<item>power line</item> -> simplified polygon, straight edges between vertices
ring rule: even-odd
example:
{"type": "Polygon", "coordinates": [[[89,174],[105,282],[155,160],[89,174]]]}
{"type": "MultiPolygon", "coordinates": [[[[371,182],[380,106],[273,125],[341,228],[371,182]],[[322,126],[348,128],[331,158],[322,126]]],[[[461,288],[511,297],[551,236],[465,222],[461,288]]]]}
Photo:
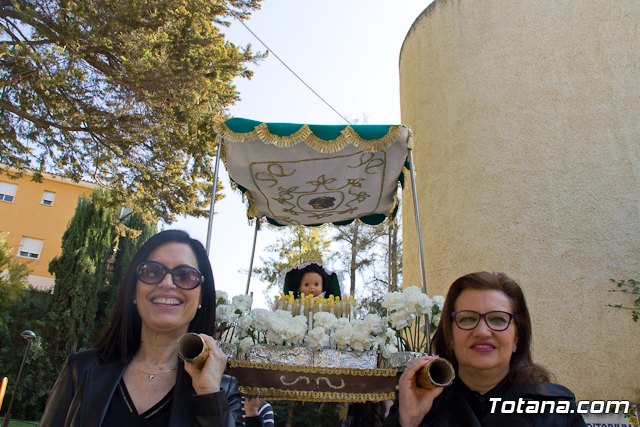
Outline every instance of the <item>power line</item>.
{"type": "Polygon", "coordinates": [[[317,97],[339,116],[348,124],[351,125],[351,122],[341,114],[332,106],[321,96],[308,84],[285,63],[277,54],[262,41],[260,37],[253,32],[232,10],[227,7],[227,9],[231,15],[251,33],[275,58],[285,67],[317,97]]]}

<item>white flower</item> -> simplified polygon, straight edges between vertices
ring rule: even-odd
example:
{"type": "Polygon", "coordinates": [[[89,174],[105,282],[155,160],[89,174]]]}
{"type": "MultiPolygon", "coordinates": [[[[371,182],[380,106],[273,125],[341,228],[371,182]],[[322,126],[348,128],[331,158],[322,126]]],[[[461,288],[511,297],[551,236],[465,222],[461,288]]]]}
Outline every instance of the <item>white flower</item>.
{"type": "Polygon", "coordinates": [[[221,323],[225,323],[229,324],[236,320],[238,317],[233,306],[228,304],[221,304],[216,307],[216,317],[217,321],[221,323]]]}
{"type": "Polygon", "coordinates": [[[246,337],[241,340],[240,341],[238,346],[240,355],[242,356],[247,354],[248,352],[254,344],[254,340],[250,337],[246,337]]]}
{"type": "Polygon", "coordinates": [[[432,302],[427,295],[422,292],[421,289],[416,286],[411,286],[403,289],[403,294],[405,298],[405,308],[411,313],[417,315],[428,313],[430,313],[432,308],[432,302]]]}
{"type": "Polygon", "coordinates": [[[389,312],[395,311],[401,309],[405,307],[404,297],[403,293],[399,292],[390,292],[383,296],[382,306],[389,312]]]}
{"type": "Polygon", "coordinates": [[[220,300],[221,299],[225,302],[223,303],[228,303],[229,299],[228,298],[228,294],[225,292],[220,290],[216,290],[215,292],[215,296],[216,302],[220,300]]]}
{"type": "Polygon", "coordinates": [[[288,329],[288,334],[285,340],[285,342],[293,345],[297,344],[301,344],[303,342],[308,329],[305,316],[297,316],[293,318],[293,322],[288,329]]]}
{"type": "Polygon", "coordinates": [[[442,309],[445,299],[445,297],[441,295],[437,295],[432,298],[433,303],[442,311],[442,309]]]}
{"type": "Polygon", "coordinates": [[[407,311],[407,309],[403,309],[395,311],[389,314],[386,318],[389,322],[392,328],[398,331],[410,325],[413,321],[412,314],[407,311]]]}
{"type": "Polygon", "coordinates": [[[243,338],[244,337],[248,334],[249,330],[252,326],[252,317],[250,316],[240,316],[236,322],[237,330],[239,336],[243,338]]]}
{"type": "Polygon", "coordinates": [[[327,312],[316,312],[313,316],[313,323],[314,327],[319,326],[323,327],[326,332],[333,330],[336,320],[337,322],[337,317],[333,313],[327,312]]]}
{"type": "Polygon", "coordinates": [[[241,294],[243,295],[237,295],[232,298],[232,304],[236,310],[237,310],[241,313],[248,313],[251,309],[252,303],[252,299],[250,295],[241,294]]]}
{"type": "Polygon", "coordinates": [[[385,346],[382,352],[383,357],[387,359],[389,358],[390,354],[399,352],[398,351],[398,348],[394,345],[390,343],[386,345],[385,346]]]}
{"type": "Polygon", "coordinates": [[[337,320],[339,321],[343,319],[347,322],[336,322],[337,326],[333,335],[333,338],[339,350],[346,350],[349,345],[351,341],[351,337],[352,331],[351,326],[346,318],[342,318],[337,320]]]}
{"type": "Polygon", "coordinates": [[[308,334],[305,339],[305,343],[313,350],[317,350],[328,347],[330,343],[330,337],[325,333],[325,329],[321,326],[317,326],[312,329],[308,334]]]}
{"type": "Polygon", "coordinates": [[[269,326],[269,317],[271,312],[265,309],[256,308],[251,311],[251,316],[253,323],[255,329],[259,331],[267,331],[269,326]]]}
{"type": "Polygon", "coordinates": [[[370,333],[374,335],[380,335],[386,333],[386,328],[384,323],[381,317],[375,314],[368,314],[364,317],[364,321],[367,323],[370,333]]]}
{"type": "Polygon", "coordinates": [[[352,322],[350,346],[352,347],[352,349],[360,351],[367,350],[371,349],[371,345],[373,344],[373,340],[370,334],[369,326],[366,321],[360,320],[355,320],[352,322]]]}

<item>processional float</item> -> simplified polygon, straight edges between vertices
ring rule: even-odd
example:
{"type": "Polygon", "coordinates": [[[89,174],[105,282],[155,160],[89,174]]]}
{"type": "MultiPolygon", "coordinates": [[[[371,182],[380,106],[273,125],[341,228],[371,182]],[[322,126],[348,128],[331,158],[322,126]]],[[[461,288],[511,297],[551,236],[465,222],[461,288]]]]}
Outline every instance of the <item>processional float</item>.
{"type": "MultiPolygon", "coordinates": [[[[427,294],[426,275],[412,152],[412,137],[410,129],[403,125],[319,125],[263,122],[233,117],[218,128],[218,149],[214,172],[214,184],[218,179],[220,160],[224,162],[233,186],[242,192],[247,204],[247,216],[256,223],[245,295],[249,293],[258,230],[262,221],[279,226],[314,226],[326,223],[345,225],[357,220],[370,225],[376,225],[395,217],[399,206],[398,185],[404,185],[405,173],[410,175],[419,252],[422,291],[427,294]]],[[[230,373],[237,377],[241,393],[269,398],[309,401],[335,401],[352,402],[377,401],[394,398],[398,371],[411,355],[402,355],[383,367],[376,356],[366,352],[327,350],[314,351],[303,347],[270,348],[256,345],[248,355],[238,359],[236,346],[228,346],[230,373]]],[[[446,386],[453,378],[453,367],[442,359],[423,372],[429,383],[446,386]]],[[[188,360],[202,356],[207,346],[196,336],[185,336],[180,343],[181,356],[188,360]]],[[[215,201],[214,185],[208,227],[206,249],[210,249],[215,201]]],[[[425,336],[430,337],[429,314],[425,313],[425,336]]],[[[426,352],[430,352],[427,338],[426,352]]]]}

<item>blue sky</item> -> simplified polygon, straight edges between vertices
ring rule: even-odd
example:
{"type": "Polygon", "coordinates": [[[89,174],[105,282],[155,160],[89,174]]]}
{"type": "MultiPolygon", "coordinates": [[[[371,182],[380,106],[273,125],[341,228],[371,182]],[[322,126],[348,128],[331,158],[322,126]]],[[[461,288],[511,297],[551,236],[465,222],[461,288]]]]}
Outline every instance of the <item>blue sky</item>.
{"type": "MultiPolygon", "coordinates": [[[[375,124],[400,124],[398,62],[402,43],[413,22],[432,1],[400,0],[392,1],[370,0],[265,0],[259,10],[245,23],[265,44],[338,112],[352,122],[375,124]]],[[[269,55],[267,59],[252,67],[255,76],[250,80],[236,79],[241,98],[230,110],[231,115],[262,121],[321,124],[344,124],[344,120],[315,95],[276,59],[275,55],[269,55]]],[[[248,225],[244,205],[239,194],[230,190],[226,173],[222,166],[221,179],[225,186],[225,199],[216,203],[210,255],[217,287],[232,296],[244,293],[247,281],[246,271],[249,267],[254,228],[248,225]]],[[[208,219],[182,218],[164,228],[180,228],[205,243],[208,219]]],[[[254,50],[265,51],[264,47],[244,26],[234,23],[225,33],[229,40],[239,45],[252,44],[254,50]]],[[[265,255],[264,248],[277,237],[273,231],[260,231],[254,265],[265,255]]],[[[265,285],[253,277],[250,290],[254,292],[254,307],[266,307],[266,302],[262,295],[265,285]]]]}

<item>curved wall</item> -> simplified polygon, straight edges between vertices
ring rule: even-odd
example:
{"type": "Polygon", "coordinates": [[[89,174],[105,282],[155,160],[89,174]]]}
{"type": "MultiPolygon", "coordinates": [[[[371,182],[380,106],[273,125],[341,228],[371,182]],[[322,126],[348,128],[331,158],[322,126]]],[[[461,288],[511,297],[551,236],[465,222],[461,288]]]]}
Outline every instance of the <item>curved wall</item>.
{"type": "MultiPolygon", "coordinates": [[[[417,181],[429,294],[444,294],[452,280],[466,273],[479,270],[504,271],[522,284],[533,314],[535,359],[556,374],[557,381],[570,387],[580,399],[629,399],[640,402],[640,323],[633,323],[630,312],[609,307],[607,303],[632,303],[632,297],[610,292],[610,279],[640,278],[640,2],[636,0],[596,1],[548,0],[436,0],[419,16],[405,38],[400,58],[401,121],[413,129],[417,181]]],[[[420,277],[414,217],[409,184],[404,193],[404,283],[419,283],[420,277]]]]}

